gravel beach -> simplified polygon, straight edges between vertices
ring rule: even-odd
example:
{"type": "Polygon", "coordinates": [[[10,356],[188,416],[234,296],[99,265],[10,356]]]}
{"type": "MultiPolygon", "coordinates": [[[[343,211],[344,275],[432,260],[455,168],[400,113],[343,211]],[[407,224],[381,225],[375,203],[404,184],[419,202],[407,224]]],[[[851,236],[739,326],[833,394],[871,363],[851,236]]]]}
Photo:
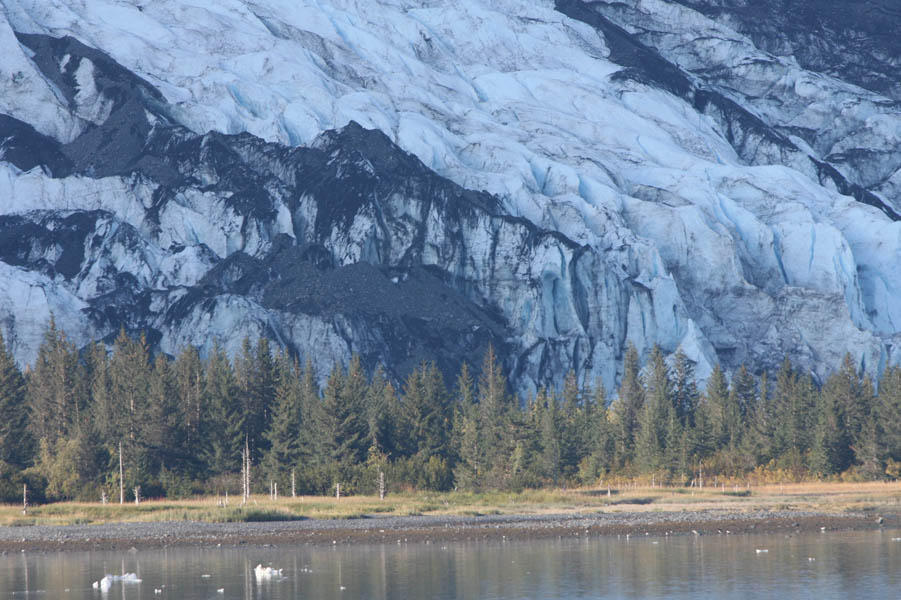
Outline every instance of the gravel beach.
{"type": "Polygon", "coordinates": [[[703,510],[670,512],[587,512],[574,514],[372,517],[349,519],[235,523],[175,522],[144,522],[91,525],[0,527],[0,552],[90,550],[120,550],[157,548],[177,546],[218,546],[312,544],[386,543],[424,541],[472,541],[490,539],[523,539],[571,536],[718,535],[761,533],[862,529],[900,526],[899,515],[887,515],[880,525],[874,515],[859,513],[834,514],[794,511],[757,511],[703,510]]]}

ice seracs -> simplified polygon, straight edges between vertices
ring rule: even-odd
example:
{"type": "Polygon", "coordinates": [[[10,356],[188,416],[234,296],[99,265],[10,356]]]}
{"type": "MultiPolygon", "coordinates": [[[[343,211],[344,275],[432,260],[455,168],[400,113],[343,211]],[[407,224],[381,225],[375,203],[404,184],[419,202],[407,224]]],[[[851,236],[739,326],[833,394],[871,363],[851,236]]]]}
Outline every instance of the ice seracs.
{"type": "Polygon", "coordinates": [[[682,346],[703,378],[716,362],[774,369],[785,355],[822,378],[848,351],[870,375],[896,361],[901,319],[901,192],[901,112],[896,101],[757,46],[760,38],[687,4],[652,0],[584,4],[575,0],[462,0],[445,4],[403,0],[240,0],[125,4],[112,0],[26,2],[8,0],[1,21],[0,112],[31,126],[50,141],[16,142],[0,131],[0,148],[23,147],[0,162],[0,233],[22,245],[0,249],[0,267],[15,294],[0,290],[0,316],[6,339],[22,364],[32,361],[50,312],[78,345],[123,328],[150,330],[157,349],[170,353],[218,338],[233,352],[244,336],[266,335],[317,360],[319,373],[356,352],[392,366],[415,339],[426,339],[444,326],[435,314],[453,314],[448,304],[403,321],[385,310],[332,301],[291,303],[309,272],[285,275],[288,265],[307,260],[335,289],[356,263],[375,265],[393,292],[362,269],[351,273],[372,298],[389,293],[394,307],[442,296],[415,277],[419,268],[438,274],[455,309],[474,316],[465,326],[433,337],[463,340],[431,355],[449,370],[495,343],[519,393],[559,384],[567,370],[614,390],[625,343],[645,353],[657,342],[668,352],[682,346]],[[64,176],[27,154],[28,147],[53,146],[74,164],[64,176]],[[469,203],[463,190],[486,190],[496,202],[469,203]],[[97,130],[119,151],[108,154],[91,136],[97,130]]]}

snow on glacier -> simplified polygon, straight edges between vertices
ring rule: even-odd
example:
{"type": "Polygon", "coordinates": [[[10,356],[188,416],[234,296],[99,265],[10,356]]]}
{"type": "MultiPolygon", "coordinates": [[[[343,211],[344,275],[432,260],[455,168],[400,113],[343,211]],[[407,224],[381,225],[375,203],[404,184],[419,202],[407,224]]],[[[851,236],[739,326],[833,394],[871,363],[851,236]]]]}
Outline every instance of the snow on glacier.
{"type": "Polygon", "coordinates": [[[59,90],[43,77],[36,65],[30,59],[30,52],[18,42],[8,20],[0,18],[0,54],[3,58],[0,62],[0,81],[4,82],[3,92],[0,96],[0,112],[33,124],[38,131],[62,141],[72,141],[84,128],[84,123],[67,111],[65,100],[59,90]]]}
{"type": "MultiPolygon", "coordinates": [[[[435,171],[466,187],[498,194],[510,212],[600,249],[628,246],[649,298],[628,307],[629,336],[643,351],[655,340],[671,351],[681,344],[707,370],[715,359],[709,346],[738,347],[738,360],[755,360],[777,347],[791,347],[817,365],[829,345],[872,359],[885,351],[879,336],[897,336],[901,322],[901,225],[812,181],[810,164],[794,164],[798,169],[745,165],[713,121],[679,98],[640,83],[611,79],[621,68],[610,61],[604,38],[588,26],[555,12],[551,0],[331,0],[114,1],[6,0],[0,43],[24,74],[27,88],[1,108],[65,142],[84,125],[67,113],[29,61],[10,30],[72,36],[103,51],[159,88],[174,108],[172,117],[198,133],[247,131],[268,140],[294,145],[311,143],[321,132],[355,121],[380,130],[435,171]],[[720,319],[777,321],[784,330],[739,325],[726,332],[720,319]],[[680,318],[674,306],[688,305],[693,318],[680,318]],[[763,345],[746,338],[764,331],[763,345]]],[[[654,40],[689,70],[714,63],[729,64],[740,77],[727,80],[757,112],[777,124],[821,132],[805,142],[821,156],[867,144],[891,147],[900,121],[874,95],[803,70],[789,59],[761,55],[749,40],[686,9],[656,0],[633,2],[654,24],[683,27],[654,40]],[[776,87],[792,103],[786,108],[753,93],[776,87]]],[[[20,173],[4,164],[0,173],[0,205],[5,213],[73,204],[106,209],[141,231],[151,189],[118,178],[53,180],[39,173],[20,173]]],[[[161,248],[183,243],[204,257],[204,246],[221,258],[235,251],[262,252],[268,235],[243,229],[221,200],[189,191],[166,206],[155,243],[161,248]]],[[[154,258],[155,266],[171,274],[165,283],[188,284],[201,273],[179,261],[154,258]]],[[[215,326],[261,332],[260,326],[229,316],[246,307],[223,301],[215,326]]],[[[104,104],[90,95],[89,77],[84,73],[85,119],[94,119],[104,104]]],[[[358,245],[338,262],[360,260],[367,250],[358,245]]],[[[281,216],[279,231],[292,234],[290,214],[281,216]]],[[[192,340],[165,338],[166,348],[192,340]]]]}
{"type": "Polygon", "coordinates": [[[81,347],[92,340],[92,333],[87,325],[83,311],[88,306],[85,302],[60,284],[41,274],[12,266],[0,261],[0,280],[3,284],[0,288],[0,311],[3,315],[4,337],[11,352],[24,364],[34,364],[38,349],[44,337],[48,323],[52,314],[58,328],[65,332],[70,341],[81,347]]]}

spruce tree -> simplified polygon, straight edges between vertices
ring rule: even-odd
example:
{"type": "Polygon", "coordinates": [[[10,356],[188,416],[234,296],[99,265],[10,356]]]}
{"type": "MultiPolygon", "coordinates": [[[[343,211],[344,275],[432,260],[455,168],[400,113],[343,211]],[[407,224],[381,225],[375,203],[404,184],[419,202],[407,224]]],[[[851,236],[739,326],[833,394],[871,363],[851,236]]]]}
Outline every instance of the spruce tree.
{"type": "Polygon", "coordinates": [[[486,483],[492,487],[501,488],[505,486],[509,473],[508,462],[513,450],[511,436],[513,425],[510,412],[513,407],[513,402],[507,391],[507,382],[492,346],[488,347],[479,378],[477,394],[478,406],[478,426],[484,459],[486,483]]]}
{"type": "Polygon", "coordinates": [[[192,346],[186,346],[178,355],[173,366],[173,374],[176,388],[175,392],[178,398],[177,409],[179,416],[179,428],[185,445],[189,448],[197,448],[201,446],[208,432],[204,428],[208,418],[204,392],[205,376],[202,362],[197,349],[192,346]]]}
{"type": "Polygon", "coordinates": [[[585,474],[591,482],[613,468],[613,463],[615,448],[613,433],[610,426],[607,402],[607,392],[602,380],[598,377],[592,393],[593,399],[588,417],[589,428],[588,441],[590,448],[589,458],[591,462],[589,469],[585,474]]]}
{"type": "Polygon", "coordinates": [[[114,429],[108,450],[113,455],[118,441],[122,442],[126,458],[126,488],[130,489],[135,485],[146,485],[146,479],[151,475],[148,471],[147,441],[141,438],[146,430],[145,420],[151,417],[148,408],[149,387],[151,378],[149,352],[144,334],[137,339],[131,339],[122,328],[114,344],[113,352],[108,365],[110,396],[113,406],[113,416],[114,429]]]}
{"type": "Polygon", "coordinates": [[[338,469],[339,477],[347,478],[352,467],[365,461],[368,452],[367,439],[367,424],[365,414],[365,401],[367,384],[359,357],[354,355],[346,372],[340,365],[336,365],[329,377],[323,397],[324,424],[328,435],[327,444],[332,465],[338,469]]]}
{"type": "Polygon", "coordinates": [[[471,491],[477,491],[483,489],[485,482],[486,463],[482,449],[482,433],[480,429],[480,420],[475,403],[462,407],[455,422],[455,437],[460,440],[459,445],[459,459],[454,470],[454,481],[459,488],[471,491]]]}
{"type": "Polygon", "coordinates": [[[240,459],[244,441],[244,414],[235,373],[225,351],[216,340],[206,362],[203,394],[205,403],[209,408],[208,421],[204,427],[207,433],[201,444],[203,461],[210,473],[216,475],[240,471],[240,459]]]}
{"type": "Polygon", "coordinates": [[[36,439],[48,439],[52,446],[56,440],[68,436],[79,425],[87,400],[83,383],[79,378],[77,349],[67,338],[64,332],[58,329],[52,316],[36,358],[34,368],[27,378],[30,421],[31,430],[36,439]]]}
{"type": "Polygon", "coordinates": [[[631,462],[634,452],[635,439],[639,426],[639,418],[644,402],[644,389],[640,380],[640,365],[637,349],[630,341],[625,354],[623,368],[623,374],[617,400],[613,406],[617,428],[616,451],[618,465],[622,467],[631,462]]]}
{"type": "Polygon", "coordinates": [[[809,373],[798,377],[795,387],[793,406],[793,420],[795,445],[790,448],[786,463],[795,468],[800,469],[804,456],[809,453],[813,445],[818,417],[817,408],[819,404],[821,391],[813,380],[812,375],[809,373]]]}
{"type": "Polygon", "coordinates": [[[447,390],[440,372],[434,363],[423,363],[408,378],[404,388],[405,392],[401,406],[404,421],[407,425],[413,462],[419,472],[418,485],[425,488],[439,490],[448,488],[451,480],[451,465],[448,460],[447,447],[452,419],[447,390]]]}
{"type": "Polygon", "coordinates": [[[836,373],[829,377],[821,392],[816,410],[816,421],[812,446],[809,459],[811,472],[825,476],[842,472],[851,466],[853,456],[850,435],[844,424],[843,409],[846,405],[849,387],[849,379],[846,374],[836,373]]]}
{"type": "Polygon", "coordinates": [[[694,427],[694,419],[699,397],[694,369],[694,365],[680,347],[674,355],[672,372],[673,384],[673,401],[677,417],[683,427],[694,427]]]}
{"type": "Polygon", "coordinates": [[[755,466],[766,464],[774,457],[774,443],[775,436],[774,409],[768,389],[769,385],[767,373],[764,371],[761,376],[759,388],[759,395],[750,408],[745,420],[746,424],[745,433],[742,444],[747,468],[752,470],[755,466]]]}
{"type": "MultiPolygon", "coordinates": [[[[456,427],[455,437],[459,440],[459,459],[454,472],[456,484],[466,489],[475,490],[486,488],[502,488],[509,482],[510,470],[509,460],[514,450],[516,434],[513,430],[513,421],[511,417],[512,401],[506,390],[506,380],[492,346],[489,346],[483,361],[476,392],[471,403],[466,398],[472,387],[469,381],[463,381],[469,377],[458,378],[458,393],[462,398],[460,412],[455,419],[456,427]]],[[[464,370],[463,374],[468,376],[468,371],[464,370]]]]}
{"type": "Polygon", "coordinates": [[[737,429],[740,423],[739,416],[736,404],[732,400],[733,396],[730,392],[724,372],[717,363],[708,381],[706,391],[706,404],[710,427],[713,435],[713,444],[715,449],[722,448],[733,443],[737,437],[737,429]]]}
{"type": "Polygon", "coordinates": [[[275,365],[268,339],[260,336],[254,348],[247,337],[243,340],[241,354],[235,359],[235,370],[243,413],[244,433],[249,444],[252,462],[259,463],[268,446],[268,442],[263,435],[270,425],[277,380],[275,365]]]}
{"type": "Polygon", "coordinates": [[[871,407],[873,403],[873,393],[872,386],[869,381],[859,375],[857,366],[850,355],[846,353],[839,371],[831,377],[833,387],[832,391],[836,394],[836,399],[839,404],[838,409],[842,415],[843,427],[852,443],[856,443],[861,439],[864,426],[868,420],[871,407]]]}
{"type": "Polygon", "coordinates": [[[119,443],[120,433],[117,429],[119,405],[112,396],[111,384],[109,370],[109,355],[105,346],[101,343],[95,342],[90,345],[86,353],[89,372],[91,396],[90,415],[93,433],[99,438],[101,444],[111,446],[119,443]]]}
{"type": "Polygon", "coordinates": [[[117,418],[117,429],[119,434],[132,441],[136,440],[139,428],[138,420],[143,414],[143,405],[147,400],[150,377],[149,351],[143,334],[139,339],[132,339],[127,334],[122,328],[115,342],[109,364],[110,392],[116,406],[114,413],[117,418]]]}
{"type": "Polygon", "coordinates": [[[185,437],[179,409],[179,399],[176,393],[176,376],[170,361],[161,353],[155,358],[150,376],[147,401],[141,405],[141,415],[137,421],[139,429],[138,438],[146,451],[146,471],[156,476],[163,469],[185,473],[196,469],[195,461],[196,451],[185,446],[185,437]]]}
{"type": "Polygon", "coordinates": [[[269,477],[286,482],[292,468],[295,468],[300,455],[301,407],[301,381],[296,365],[285,352],[280,352],[276,360],[277,382],[271,423],[264,435],[269,445],[264,461],[264,465],[269,477]]]}
{"type": "Polygon", "coordinates": [[[299,437],[299,457],[300,469],[309,480],[303,484],[310,490],[323,489],[332,482],[326,480],[326,471],[331,460],[331,433],[317,381],[317,375],[312,360],[308,357],[301,376],[300,390],[301,427],[299,437]]]}
{"type": "Polygon", "coordinates": [[[655,345],[651,353],[649,369],[646,379],[645,400],[639,415],[639,429],[636,438],[635,461],[638,468],[643,472],[652,473],[664,466],[664,453],[666,446],[666,432],[671,411],[673,411],[672,388],[668,369],[660,347],[655,345]]]}
{"type": "Polygon", "coordinates": [[[540,389],[535,400],[538,416],[539,437],[541,448],[539,457],[542,475],[556,487],[562,474],[562,428],[563,417],[558,409],[557,403],[553,396],[549,398],[544,389],[540,389]]]}
{"type": "Polygon", "coordinates": [[[0,332],[0,461],[18,469],[23,469],[32,462],[35,450],[33,438],[28,430],[28,409],[26,403],[26,383],[0,332]]]}
{"type": "Polygon", "coordinates": [[[731,397],[732,410],[737,410],[737,418],[735,422],[736,430],[741,429],[740,425],[753,410],[757,397],[757,387],[754,377],[743,363],[733,375],[730,393],[731,397]]]}
{"type": "Polygon", "coordinates": [[[876,416],[871,414],[863,426],[859,439],[853,447],[855,459],[859,466],[859,472],[870,479],[879,479],[885,477],[885,464],[876,416]]]}
{"type": "Polygon", "coordinates": [[[800,431],[802,427],[800,411],[800,393],[797,375],[794,371],[790,359],[786,356],[783,361],[776,379],[772,402],[773,433],[772,452],[777,457],[787,456],[794,449],[800,449],[800,431]]]}
{"type": "Polygon", "coordinates": [[[583,404],[583,392],[580,388],[574,371],[570,370],[564,379],[562,402],[559,407],[560,441],[560,465],[562,473],[566,478],[571,478],[577,473],[579,464],[588,449],[585,438],[587,421],[584,417],[583,404]]]}
{"type": "Polygon", "coordinates": [[[875,410],[875,417],[876,435],[880,445],[880,454],[883,460],[891,460],[897,463],[901,463],[901,366],[891,366],[886,369],[881,379],[875,410]]]}
{"type": "Polygon", "coordinates": [[[447,443],[451,417],[449,410],[450,403],[442,375],[434,363],[422,363],[419,367],[410,373],[404,386],[403,400],[401,404],[402,418],[405,422],[408,434],[409,454],[416,455],[426,460],[431,456],[441,454],[447,443]]]}
{"type": "Polygon", "coordinates": [[[397,456],[407,449],[408,434],[400,432],[398,421],[401,417],[401,410],[392,385],[386,378],[383,370],[380,365],[373,374],[366,396],[366,407],[369,454],[382,457],[397,456]]]}
{"type": "Polygon", "coordinates": [[[453,449],[456,459],[454,470],[454,482],[457,487],[468,490],[480,489],[483,472],[483,466],[480,450],[480,442],[481,438],[478,425],[479,421],[474,391],[475,387],[468,365],[464,362],[456,381],[452,441],[453,449]]]}
{"type": "MultiPolygon", "coordinates": [[[[706,395],[702,395],[696,408],[694,427],[686,428],[684,442],[689,463],[689,472],[694,472],[695,466],[699,460],[703,460],[710,456],[717,449],[717,439],[712,422],[710,404],[706,395]]],[[[708,381],[708,390],[711,385],[708,381]]]]}

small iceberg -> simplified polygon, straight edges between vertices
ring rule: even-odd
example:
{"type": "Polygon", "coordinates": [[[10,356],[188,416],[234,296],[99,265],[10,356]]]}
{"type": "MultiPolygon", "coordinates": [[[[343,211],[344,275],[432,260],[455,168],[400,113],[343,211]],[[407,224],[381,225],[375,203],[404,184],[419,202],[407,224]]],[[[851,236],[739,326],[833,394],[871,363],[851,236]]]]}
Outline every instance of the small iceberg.
{"type": "Polygon", "coordinates": [[[93,582],[92,587],[98,590],[102,593],[107,593],[109,590],[113,582],[121,582],[124,584],[128,584],[141,583],[141,579],[137,577],[135,573],[126,573],[122,575],[106,575],[98,581],[93,582]]]}
{"type": "Polygon", "coordinates": [[[263,567],[260,563],[255,567],[254,571],[257,581],[269,580],[282,578],[282,569],[275,569],[269,566],[263,567]]]}

